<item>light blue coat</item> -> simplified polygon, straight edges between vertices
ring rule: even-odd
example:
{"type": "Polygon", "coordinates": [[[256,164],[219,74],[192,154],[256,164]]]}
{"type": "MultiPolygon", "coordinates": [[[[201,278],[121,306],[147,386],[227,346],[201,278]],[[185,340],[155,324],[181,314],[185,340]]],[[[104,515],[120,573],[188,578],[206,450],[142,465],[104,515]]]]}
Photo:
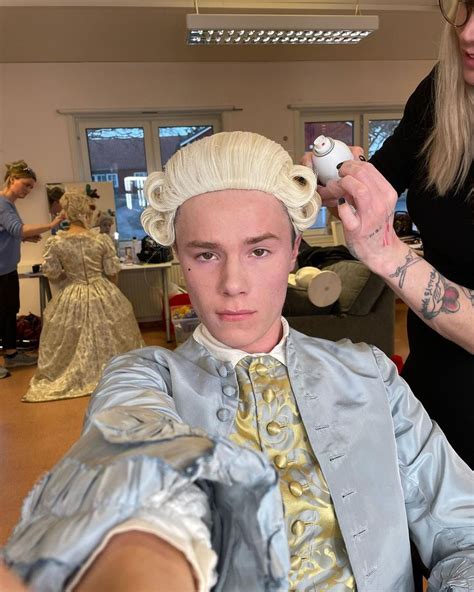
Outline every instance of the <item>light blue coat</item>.
{"type": "MultiPolygon", "coordinates": [[[[109,529],[130,517],[145,517],[150,510],[145,500],[154,492],[165,489],[171,497],[196,479],[208,494],[212,511],[212,542],[219,556],[219,581],[215,588],[226,592],[286,590],[289,558],[276,474],[263,456],[237,447],[227,440],[238,406],[238,385],[232,365],[217,361],[192,338],[176,351],[150,347],[117,357],[108,366],[88,408],[83,436],[67,455],[34,489],[24,505],[22,518],[4,551],[7,562],[39,591],[61,590],[67,578],[74,574],[109,529]],[[179,446],[168,446],[173,437],[179,446]]],[[[289,377],[310,442],[327,480],[359,592],[412,592],[413,585],[409,538],[413,539],[425,564],[431,568],[430,591],[459,592],[474,590],[474,475],[452,450],[438,426],[433,423],[386,356],[375,348],[346,341],[337,343],[311,338],[291,330],[286,344],[289,377]]]]}

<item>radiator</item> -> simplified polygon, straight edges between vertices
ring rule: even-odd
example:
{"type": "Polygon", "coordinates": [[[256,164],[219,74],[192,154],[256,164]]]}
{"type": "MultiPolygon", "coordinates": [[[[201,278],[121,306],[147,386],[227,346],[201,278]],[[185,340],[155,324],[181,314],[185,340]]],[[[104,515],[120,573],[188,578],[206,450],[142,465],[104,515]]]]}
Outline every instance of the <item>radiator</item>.
{"type": "MultiPolygon", "coordinates": [[[[144,322],[162,320],[162,293],[161,272],[159,268],[123,268],[119,276],[119,287],[132,304],[137,321],[144,322]]],[[[169,289],[172,294],[172,283],[184,288],[184,280],[182,274],[180,265],[177,263],[173,263],[172,267],[167,269],[169,289]]]]}
{"type": "Polygon", "coordinates": [[[133,269],[123,269],[119,275],[119,287],[132,304],[137,320],[143,322],[161,320],[162,316],[162,293],[161,272],[159,268],[151,269],[144,268],[140,269],[131,268],[133,269]]]}

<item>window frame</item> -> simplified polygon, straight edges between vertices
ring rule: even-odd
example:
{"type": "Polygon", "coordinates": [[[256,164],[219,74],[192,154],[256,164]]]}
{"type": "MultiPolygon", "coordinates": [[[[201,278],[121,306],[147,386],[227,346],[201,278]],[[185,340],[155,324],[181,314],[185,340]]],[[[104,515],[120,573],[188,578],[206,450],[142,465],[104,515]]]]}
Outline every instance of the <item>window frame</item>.
{"type": "Polygon", "coordinates": [[[117,115],[104,113],[99,115],[89,114],[83,114],[70,115],[74,121],[70,122],[74,127],[75,146],[73,150],[73,166],[75,178],[85,181],[91,181],[91,170],[86,130],[92,128],[141,127],[144,131],[144,139],[147,173],[162,170],[159,137],[159,127],[172,127],[201,125],[212,125],[214,134],[223,130],[222,111],[191,111],[184,113],[166,113],[160,114],[154,111],[147,113],[129,113],[117,115]]]}

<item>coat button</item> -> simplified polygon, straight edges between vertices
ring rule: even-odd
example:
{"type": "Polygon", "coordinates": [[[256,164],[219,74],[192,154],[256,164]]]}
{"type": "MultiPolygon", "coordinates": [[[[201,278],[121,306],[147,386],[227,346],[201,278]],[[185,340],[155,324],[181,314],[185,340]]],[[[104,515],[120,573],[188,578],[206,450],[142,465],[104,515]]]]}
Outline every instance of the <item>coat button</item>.
{"type": "Polygon", "coordinates": [[[306,527],[304,522],[300,520],[297,520],[292,523],[291,528],[292,533],[296,536],[301,537],[304,532],[306,527]]]}
{"type": "Polygon", "coordinates": [[[224,378],[228,375],[228,371],[225,365],[218,367],[218,372],[220,376],[224,378]]]}
{"type": "Polygon", "coordinates": [[[292,555],[290,559],[290,563],[292,571],[293,570],[297,570],[301,567],[302,559],[300,556],[296,555],[292,555]]]}
{"type": "Polygon", "coordinates": [[[289,489],[291,494],[295,497],[300,497],[303,493],[303,487],[300,483],[296,481],[292,481],[289,485],[289,489]]]}
{"type": "Polygon", "coordinates": [[[285,455],[276,455],[274,459],[274,463],[277,468],[282,469],[286,468],[287,464],[287,456],[285,455]]]}
{"type": "Polygon", "coordinates": [[[272,388],[268,388],[264,390],[263,395],[263,399],[264,399],[266,403],[270,404],[275,398],[275,393],[272,388]]]}
{"type": "Polygon", "coordinates": [[[225,422],[229,420],[231,416],[231,411],[228,409],[224,408],[220,408],[217,412],[217,417],[221,422],[225,422]]]}
{"type": "Polygon", "coordinates": [[[282,427],[276,422],[272,421],[273,422],[268,423],[266,427],[267,433],[273,436],[278,435],[281,431],[282,427]]]}
{"type": "Polygon", "coordinates": [[[265,365],[261,364],[257,364],[255,368],[256,373],[260,376],[266,376],[268,373],[268,369],[265,365]]]}
{"type": "Polygon", "coordinates": [[[238,390],[234,387],[230,385],[228,385],[223,388],[223,392],[226,396],[231,397],[235,396],[237,391],[238,390]]]}

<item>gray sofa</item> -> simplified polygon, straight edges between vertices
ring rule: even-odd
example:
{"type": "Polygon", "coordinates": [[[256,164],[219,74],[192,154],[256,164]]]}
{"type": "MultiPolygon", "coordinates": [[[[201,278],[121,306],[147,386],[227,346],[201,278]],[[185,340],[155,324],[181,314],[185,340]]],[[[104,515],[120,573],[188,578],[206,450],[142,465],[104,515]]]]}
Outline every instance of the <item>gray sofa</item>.
{"type": "Polygon", "coordinates": [[[373,273],[358,260],[343,260],[324,267],[325,270],[332,270],[340,276],[342,281],[342,290],[338,301],[329,307],[321,308],[316,307],[309,301],[306,291],[289,286],[283,312],[291,327],[308,335],[336,341],[343,338],[348,338],[355,342],[363,341],[377,346],[389,356],[394,354],[394,335],[395,317],[394,294],[381,278],[373,273]]]}

